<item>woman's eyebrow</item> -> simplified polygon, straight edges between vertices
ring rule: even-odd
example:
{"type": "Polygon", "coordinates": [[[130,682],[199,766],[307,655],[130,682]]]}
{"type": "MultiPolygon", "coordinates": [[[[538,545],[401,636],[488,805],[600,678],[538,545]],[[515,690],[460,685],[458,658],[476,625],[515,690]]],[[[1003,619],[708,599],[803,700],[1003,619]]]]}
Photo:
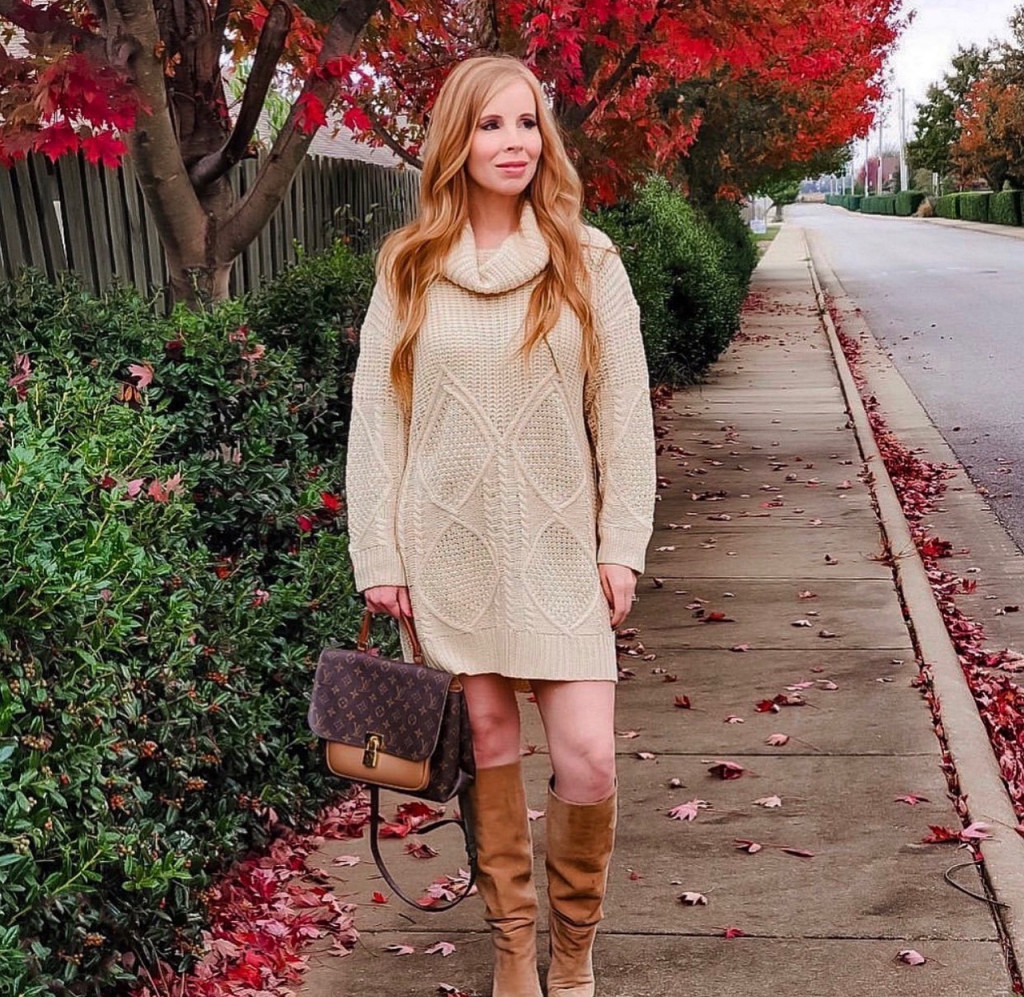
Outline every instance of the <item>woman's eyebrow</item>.
{"type": "MultiPolygon", "coordinates": [[[[494,112],[493,113],[482,115],[480,119],[482,121],[497,120],[502,120],[504,115],[494,112]]],[[[537,118],[536,112],[523,112],[516,117],[520,118],[537,118]]]]}

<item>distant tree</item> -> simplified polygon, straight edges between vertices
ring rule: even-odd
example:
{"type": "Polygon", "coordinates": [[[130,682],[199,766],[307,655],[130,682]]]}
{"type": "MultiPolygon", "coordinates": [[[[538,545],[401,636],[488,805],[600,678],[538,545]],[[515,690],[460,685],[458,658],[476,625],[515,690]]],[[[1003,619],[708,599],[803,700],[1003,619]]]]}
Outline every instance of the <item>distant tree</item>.
{"type": "Polygon", "coordinates": [[[946,73],[942,81],[934,83],[928,88],[925,102],[919,106],[915,126],[915,139],[908,143],[907,154],[911,170],[924,169],[944,177],[953,172],[952,147],[959,137],[961,126],[956,115],[965,105],[972,88],[982,77],[991,64],[992,53],[990,48],[972,45],[966,48],[961,47],[953,58],[951,71],[946,73]]]}
{"type": "Polygon", "coordinates": [[[994,73],[978,81],[970,92],[957,117],[961,131],[951,150],[952,162],[961,183],[968,183],[982,177],[993,191],[1000,191],[1008,181],[1015,189],[1024,184],[1024,87],[1014,83],[1002,83],[994,73]]]}

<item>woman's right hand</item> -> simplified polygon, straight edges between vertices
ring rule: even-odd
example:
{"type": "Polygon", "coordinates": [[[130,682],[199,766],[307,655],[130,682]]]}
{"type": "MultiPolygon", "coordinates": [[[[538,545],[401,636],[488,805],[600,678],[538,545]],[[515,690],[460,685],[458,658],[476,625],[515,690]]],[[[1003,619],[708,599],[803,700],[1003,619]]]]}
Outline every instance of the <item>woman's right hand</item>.
{"type": "Polygon", "coordinates": [[[363,593],[367,609],[372,613],[386,613],[397,619],[403,616],[411,618],[413,614],[407,586],[376,586],[366,589],[363,593]]]}

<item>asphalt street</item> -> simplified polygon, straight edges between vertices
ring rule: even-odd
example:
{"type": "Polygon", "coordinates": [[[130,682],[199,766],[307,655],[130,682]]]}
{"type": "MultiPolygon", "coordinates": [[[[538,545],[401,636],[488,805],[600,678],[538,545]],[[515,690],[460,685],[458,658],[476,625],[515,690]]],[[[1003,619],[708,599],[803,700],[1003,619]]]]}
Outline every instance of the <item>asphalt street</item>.
{"type": "Polygon", "coordinates": [[[915,219],[891,219],[850,213],[841,208],[814,204],[788,206],[785,218],[808,229],[818,251],[823,251],[840,281],[930,417],[977,485],[988,489],[990,504],[1018,546],[1024,550],[1024,388],[1024,242],[981,231],[946,227],[915,219]]]}

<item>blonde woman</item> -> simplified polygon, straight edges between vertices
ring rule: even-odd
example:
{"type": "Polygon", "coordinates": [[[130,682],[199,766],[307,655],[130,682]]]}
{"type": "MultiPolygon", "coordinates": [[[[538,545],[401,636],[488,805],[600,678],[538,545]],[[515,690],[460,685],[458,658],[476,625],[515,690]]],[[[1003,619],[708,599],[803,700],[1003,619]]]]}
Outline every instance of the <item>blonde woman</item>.
{"type": "Polygon", "coordinates": [[[623,264],[608,238],[581,221],[581,186],[535,76],[515,58],[485,56],[466,60],[453,69],[435,101],[426,142],[418,217],[387,240],[379,256],[378,280],[362,331],[346,469],[351,553],[356,581],[370,611],[413,617],[428,665],[464,676],[477,768],[471,803],[479,850],[479,887],[494,940],[493,997],[540,997],[532,851],[520,762],[521,742],[516,687],[528,679],[541,713],[553,770],[546,810],[550,966],[546,978],[549,997],[591,997],[595,992],[591,953],[603,900],[617,817],[613,719],[617,672],[614,633],[629,613],[652,527],[655,480],[651,404],[637,308],[623,264]]]}

